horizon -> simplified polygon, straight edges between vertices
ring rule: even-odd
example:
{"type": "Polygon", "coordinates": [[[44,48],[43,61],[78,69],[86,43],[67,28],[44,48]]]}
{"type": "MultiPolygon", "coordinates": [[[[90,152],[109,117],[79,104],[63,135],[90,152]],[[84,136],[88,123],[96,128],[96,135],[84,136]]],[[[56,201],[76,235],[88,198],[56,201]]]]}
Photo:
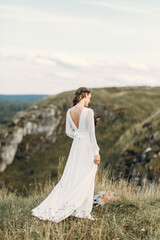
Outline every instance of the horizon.
{"type": "MultiPolygon", "coordinates": [[[[146,85],[140,86],[136,85],[138,86],[120,86],[116,87],[118,86],[104,87],[99,87],[101,88],[157,88],[159,87],[160,89],[160,86],[148,86],[146,85]]],[[[49,96],[55,95],[53,94],[49,94],[35,93],[21,94],[1,94],[0,92],[0,96],[4,95],[5,96],[10,95],[8,96],[16,95],[21,96],[28,95],[26,96],[31,95],[41,95],[46,96],[44,95],[49,96]]],[[[56,95],[66,92],[73,91],[76,89],[71,89],[73,90],[69,90],[56,93],[56,95]]],[[[94,89],[98,89],[98,87],[96,88],[94,89]]]]}

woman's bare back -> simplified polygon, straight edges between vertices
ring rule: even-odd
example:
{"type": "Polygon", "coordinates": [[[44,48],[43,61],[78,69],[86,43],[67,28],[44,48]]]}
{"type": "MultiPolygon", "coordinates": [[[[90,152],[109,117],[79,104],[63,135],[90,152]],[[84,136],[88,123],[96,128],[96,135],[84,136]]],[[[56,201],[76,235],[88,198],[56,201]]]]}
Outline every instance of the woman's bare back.
{"type": "Polygon", "coordinates": [[[70,114],[73,121],[77,128],[78,130],[79,126],[79,122],[82,111],[83,111],[84,107],[83,108],[79,108],[79,107],[74,106],[70,108],[70,114]]]}

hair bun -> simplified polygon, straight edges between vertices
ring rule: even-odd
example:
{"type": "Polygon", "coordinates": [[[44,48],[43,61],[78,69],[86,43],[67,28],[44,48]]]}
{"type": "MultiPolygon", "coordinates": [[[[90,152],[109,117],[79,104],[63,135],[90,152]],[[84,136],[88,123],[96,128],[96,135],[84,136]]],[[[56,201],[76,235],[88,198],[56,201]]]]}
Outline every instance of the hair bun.
{"type": "Polygon", "coordinates": [[[77,96],[81,94],[81,92],[76,92],[75,95],[77,96]]]}
{"type": "Polygon", "coordinates": [[[91,91],[88,89],[84,87],[82,87],[78,88],[75,92],[75,94],[73,100],[73,106],[77,104],[81,99],[85,97],[85,95],[90,93],[91,91]]]}

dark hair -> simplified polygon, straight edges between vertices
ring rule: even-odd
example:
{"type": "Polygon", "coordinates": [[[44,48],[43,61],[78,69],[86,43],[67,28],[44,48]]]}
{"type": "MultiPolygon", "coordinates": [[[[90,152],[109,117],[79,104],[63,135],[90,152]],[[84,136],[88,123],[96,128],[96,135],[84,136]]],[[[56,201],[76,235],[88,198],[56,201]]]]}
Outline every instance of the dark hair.
{"type": "Polygon", "coordinates": [[[86,95],[87,94],[91,93],[91,91],[84,87],[81,87],[77,89],[75,93],[75,95],[72,101],[73,101],[73,106],[77,104],[80,100],[84,98],[86,95]]]}
{"type": "MultiPolygon", "coordinates": [[[[85,95],[90,93],[92,92],[88,89],[84,87],[81,87],[76,90],[75,95],[73,98],[72,103],[73,101],[73,105],[72,106],[76,105],[79,101],[85,97],[87,96],[85,95]]],[[[97,118],[99,118],[94,116],[94,121],[96,127],[97,124],[97,118]]]]}

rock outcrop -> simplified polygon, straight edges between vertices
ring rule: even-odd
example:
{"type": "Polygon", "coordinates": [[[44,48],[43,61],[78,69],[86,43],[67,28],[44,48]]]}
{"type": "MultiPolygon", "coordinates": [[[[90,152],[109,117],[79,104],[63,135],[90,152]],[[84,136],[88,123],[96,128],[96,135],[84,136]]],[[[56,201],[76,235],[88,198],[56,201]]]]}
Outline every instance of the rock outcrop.
{"type": "Polygon", "coordinates": [[[11,164],[14,160],[15,155],[17,151],[18,146],[26,135],[38,134],[42,134],[45,138],[49,140],[53,143],[56,141],[57,135],[58,134],[56,130],[57,126],[60,124],[62,117],[61,111],[58,107],[57,105],[50,104],[45,107],[37,106],[38,105],[33,105],[27,110],[29,111],[24,111],[18,112],[5,129],[1,132],[0,137],[0,172],[3,172],[7,167],[7,165],[11,164]]]}
{"type": "Polygon", "coordinates": [[[139,186],[143,186],[147,183],[152,184],[153,182],[160,183],[160,121],[159,123],[160,115],[160,111],[156,111],[158,112],[148,121],[142,125],[140,129],[137,130],[136,140],[121,154],[120,159],[117,164],[116,169],[117,175],[122,176],[132,182],[139,186]]]}

